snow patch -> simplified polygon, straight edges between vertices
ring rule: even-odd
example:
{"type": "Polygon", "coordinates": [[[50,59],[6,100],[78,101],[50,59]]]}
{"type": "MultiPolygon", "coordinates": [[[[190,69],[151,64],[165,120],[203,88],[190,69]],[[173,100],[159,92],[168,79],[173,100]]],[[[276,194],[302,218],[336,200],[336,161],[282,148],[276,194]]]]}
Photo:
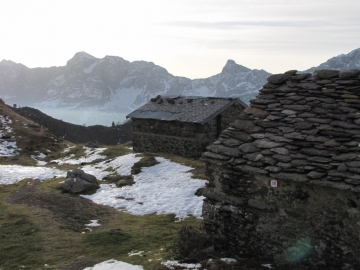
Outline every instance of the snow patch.
{"type": "Polygon", "coordinates": [[[132,265],[124,262],[118,261],[112,259],[99,263],[92,267],[87,267],[83,269],[86,270],[143,270],[143,267],[138,265],[132,265]]]}
{"type": "Polygon", "coordinates": [[[94,62],[94,63],[89,66],[90,67],[84,68],[83,72],[87,74],[91,73],[96,65],[97,65],[97,62],[94,62]]]}
{"type": "MultiPolygon", "coordinates": [[[[95,194],[82,196],[99,204],[107,205],[119,209],[124,209],[128,212],[135,215],[143,215],[156,213],[159,214],[175,214],[177,218],[184,218],[189,215],[201,217],[202,213],[202,206],[204,197],[194,195],[196,190],[205,186],[205,180],[191,178],[190,167],[178,164],[163,158],[157,157],[156,159],[161,163],[151,167],[142,168],[142,172],[134,176],[135,185],[129,186],[118,188],[113,185],[102,184],[95,194]]],[[[134,154],[119,157],[123,162],[122,166],[116,169],[120,175],[126,175],[130,174],[131,167],[134,162],[130,160],[135,158],[134,154]]],[[[98,178],[103,175],[102,169],[105,168],[101,166],[97,169],[86,166],[82,169],[88,173],[94,174],[98,178]]],[[[106,165],[114,164],[118,164],[119,161],[115,160],[106,165]]]]}

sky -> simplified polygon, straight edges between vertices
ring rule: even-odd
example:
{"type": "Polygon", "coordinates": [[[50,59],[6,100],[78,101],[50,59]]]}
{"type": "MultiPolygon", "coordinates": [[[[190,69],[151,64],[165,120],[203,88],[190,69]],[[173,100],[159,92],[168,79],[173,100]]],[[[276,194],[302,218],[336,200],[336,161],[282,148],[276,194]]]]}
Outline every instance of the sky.
{"type": "Polygon", "coordinates": [[[205,78],[220,73],[228,59],[252,69],[263,69],[272,73],[279,73],[292,69],[302,70],[316,66],[334,56],[349,52],[360,47],[360,0],[308,0],[296,1],[274,0],[110,0],[10,0],[0,0],[1,7],[0,26],[0,61],[3,59],[21,63],[31,68],[37,67],[63,66],[76,52],[84,51],[100,59],[108,55],[119,56],[129,61],[142,60],[152,62],[165,68],[173,75],[191,78],[205,78]]]}

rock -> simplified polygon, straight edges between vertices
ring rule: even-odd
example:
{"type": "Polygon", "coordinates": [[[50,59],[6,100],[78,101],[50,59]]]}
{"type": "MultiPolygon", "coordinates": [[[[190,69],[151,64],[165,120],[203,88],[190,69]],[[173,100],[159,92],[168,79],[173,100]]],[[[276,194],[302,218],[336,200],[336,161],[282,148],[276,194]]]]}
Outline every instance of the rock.
{"type": "Polygon", "coordinates": [[[340,79],[348,79],[358,77],[356,76],[360,75],[360,69],[350,69],[348,70],[340,71],[339,76],[340,79]]]}
{"type": "Polygon", "coordinates": [[[314,90],[321,89],[321,86],[317,84],[313,83],[301,83],[303,84],[299,84],[299,86],[305,89],[310,90],[314,90]]]}
{"type": "Polygon", "coordinates": [[[295,115],[296,113],[296,112],[292,110],[286,109],[287,110],[282,110],[281,113],[288,115],[295,115]]]}
{"type": "Polygon", "coordinates": [[[314,179],[318,179],[323,177],[327,174],[325,173],[324,173],[316,171],[312,171],[306,175],[309,176],[307,177],[314,179]]]}
{"type": "Polygon", "coordinates": [[[290,74],[277,74],[273,75],[267,78],[267,80],[269,83],[277,85],[282,83],[288,80],[292,75],[290,74]]]}
{"type": "Polygon", "coordinates": [[[240,130],[247,131],[245,132],[251,133],[258,132],[263,130],[263,128],[254,124],[252,121],[244,120],[237,119],[235,122],[233,122],[231,126],[232,126],[240,130]]]}
{"type": "Polygon", "coordinates": [[[93,148],[98,148],[99,147],[97,143],[95,142],[88,142],[86,145],[86,147],[93,148]]]}
{"type": "Polygon", "coordinates": [[[289,139],[288,139],[284,137],[275,135],[270,133],[266,133],[265,136],[265,138],[267,138],[271,140],[271,141],[280,142],[290,142],[293,140],[289,139]]]}
{"type": "Polygon", "coordinates": [[[246,143],[242,145],[239,148],[242,152],[247,153],[251,153],[260,151],[260,149],[255,146],[251,143],[246,143]]]}
{"type": "Polygon", "coordinates": [[[295,105],[284,105],[284,108],[296,111],[306,111],[310,110],[311,107],[310,107],[306,105],[299,105],[293,104],[295,105]]]}
{"type": "Polygon", "coordinates": [[[285,72],[284,73],[284,74],[288,74],[292,76],[295,75],[296,75],[297,71],[298,70],[290,70],[285,72]]]}
{"type": "Polygon", "coordinates": [[[285,144],[283,143],[279,143],[267,140],[268,139],[261,139],[254,141],[253,144],[254,145],[259,148],[272,148],[282,146],[285,144]]]}
{"type": "Polygon", "coordinates": [[[275,178],[276,179],[292,181],[299,182],[305,182],[309,181],[309,180],[306,175],[293,173],[279,173],[275,174],[270,174],[270,176],[275,178]]]}
{"type": "Polygon", "coordinates": [[[330,187],[342,190],[350,190],[353,186],[348,184],[335,182],[331,181],[313,180],[309,182],[311,183],[310,184],[318,185],[328,187],[330,187]]]}
{"type": "Polygon", "coordinates": [[[222,135],[228,136],[236,139],[240,141],[247,142],[252,141],[252,140],[251,136],[247,133],[245,132],[233,131],[229,129],[228,129],[223,132],[222,131],[222,135]]]}
{"type": "Polygon", "coordinates": [[[314,126],[312,125],[314,124],[307,122],[303,121],[305,122],[298,122],[294,124],[295,129],[305,130],[310,129],[314,126]]]}
{"type": "Polygon", "coordinates": [[[257,108],[251,107],[246,107],[248,108],[244,109],[244,112],[254,115],[256,117],[265,118],[269,113],[263,110],[257,108]]]}
{"type": "Polygon", "coordinates": [[[271,210],[272,208],[272,206],[267,204],[264,202],[259,201],[254,199],[249,199],[248,201],[248,205],[255,208],[262,210],[271,210]]]}
{"type": "Polygon", "coordinates": [[[290,139],[295,139],[302,140],[306,138],[308,136],[299,132],[291,132],[293,133],[284,134],[284,137],[290,139]]]}
{"type": "Polygon", "coordinates": [[[276,173],[282,170],[282,168],[275,166],[268,166],[264,168],[266,169],[265,170],[276,173]]]}
{"type": "Polygon", "coordinates": [[[346,154],[341,154],[337,156],[335,156],[331,159],[338,161],[350,161],[356,159],[359,155],[359,153],[344,153],[346,154]]]}
{"type": "Polygon", "coordinates": [[[269,173],[265,170],[260,168],[254,167],[247,165],[239,165],[241,166],[237,166],[233,167],[236,168],[236,169],[245,173],[258,174],[265,174],[269,173]]]}
{"type": "Polygon", "coordinates": [[[315,70],[314,75],[315,79],[320,80],[324,79],[328,79],[338,77],[340,72],[337,70],[330,70],[324,69],[322,70],[315,70]]]}
{"type": "Polygon", "coordinates": [[[281,162],[287,163],[285,162],[290,162],[292,159],[290,156],[278,154],[275,154],[274,156],[273,154],[273,158],[281,162]]]}
{"type": "Polygon", "coordinates": [[[99,188],[99,186],[96,177],[90,174],[85,173],[82,169],[76,169],[72,171],[68,171],[65,182],[62,184],[62,188],[64,192],[68,192],[73,194],[86,193],[92,192],[99,188]]]}
{"type": "Polygon", "coordinates": [[[291,80],[298,81],[305,80],[305,79],[310,77],[313,75],[310,73],[302,73],[304,74],[299,74],[291,77],[291,80]]]}
{"type": "Polygon", "coordinates": [[[240,156],[240,152],[239,149],[230,147],[228,147],[220,145],[211,145],[207,147],[207,150],[212,152],[218,154],[230,157],[236,157],[240,156]]]}
{"type": "Polygon", "coordinates": [[[135,183],[134,179],[132,175],[128,175],[126,176],[122,176],[121,178],[116,184],[117,187],[130,186],[134,184],[135,183]]]}
{"type": "Polygon", "coordinates": [[[332,152],[326,150],[322,150],[311,148],[302,148],[300,151],[301,153],[306,154],[310,156],[321,156],[328,157],[332,155],[332,152]]]}
{"type": "Polygon", "coordinates": [[[348,168],[344,163],[342,163],[337,167],[337,171],[340,172],[346,172],[348,168]]]}
{"type": "Polygon", "coordinates": [[[242,157],[244,158],[255,162],[261,160],[263,157],[264,156],[260,153],[252,153],[250,154],[246,154],[242,157]]]}
{"type": "Polygon", "coordinates": [[[275,153],[283,155],[287,155],[289,154],[289,150],[285,148],[281,147],[277,147],[279,148],[274,148],[270,149],[270,151],[275,153]]]}

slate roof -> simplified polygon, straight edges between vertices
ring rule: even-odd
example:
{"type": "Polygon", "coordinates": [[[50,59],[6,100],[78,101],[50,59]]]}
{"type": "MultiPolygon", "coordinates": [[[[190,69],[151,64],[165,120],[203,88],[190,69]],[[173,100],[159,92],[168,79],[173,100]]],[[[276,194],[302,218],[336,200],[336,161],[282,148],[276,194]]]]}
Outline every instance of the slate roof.
{"type": "Polygon", "coordinates": [[[210,97],[188,96],[158,96],[153,98],[146,104],[129,114],[126,118],[145,119],[153,119],[165,121],[178,121],[183,122],[205,124],[218,115],[233,105],[239,105],[245,108],[248,106],[238,98],[224,98],[210,97]]]}

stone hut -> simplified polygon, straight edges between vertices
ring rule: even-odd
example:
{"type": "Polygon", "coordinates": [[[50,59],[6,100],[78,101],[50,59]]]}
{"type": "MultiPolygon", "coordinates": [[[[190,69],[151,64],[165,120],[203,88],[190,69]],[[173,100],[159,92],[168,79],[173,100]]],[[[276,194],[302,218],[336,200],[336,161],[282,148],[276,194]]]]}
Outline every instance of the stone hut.
{"type": "Polygon", "coordinates": [[[237,116],[247,105],[237,98],[194,97],[171,96],[158,96],[151,99],[148,103],[131,113],[126,117],[132,119],[133,131],[133,148],[135,152],[166,152],[180,155],[188,157],[200,157],[208,145],[215,141],[223,130],[229,126],[229,124],[235,120],[237,116]]]}
{"type": "Polygon", "coordinates": [[[203,217],[207,232],[213,236],[215,247],[228,250],[231,254],[241,257],[253,257],[264,263],[270,263],[284,269],[355,269],[360,269],[360,92],[360,70],[349,70],[341,72],[332,70],[320,70],[310,74],[299,74],[295,71],[270,76],[256,98],[220,136],[218,140],[208,147],[202,158],[207,163],[206,168],[209,181],[204,193],[203,217]]]}

